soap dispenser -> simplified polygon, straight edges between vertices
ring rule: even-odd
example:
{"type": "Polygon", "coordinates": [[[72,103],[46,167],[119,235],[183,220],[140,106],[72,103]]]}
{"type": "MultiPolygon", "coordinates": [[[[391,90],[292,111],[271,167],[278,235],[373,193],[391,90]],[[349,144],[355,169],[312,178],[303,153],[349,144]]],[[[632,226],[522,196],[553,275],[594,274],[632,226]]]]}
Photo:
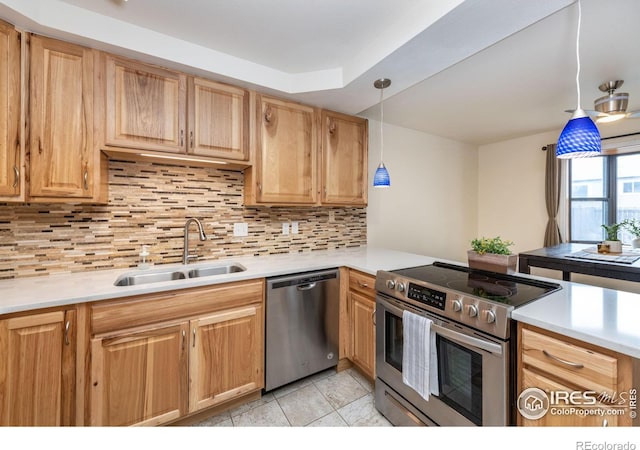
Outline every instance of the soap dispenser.
{"type": "Polygon", "coordinates": [[[149,250],[149,245],[143,245],[141,251],[139,255],[140,257],[140,261],[138,267],[140,269],[147,269],[151,266],[147,259],[150,254],[148,248],[149,250]]]}

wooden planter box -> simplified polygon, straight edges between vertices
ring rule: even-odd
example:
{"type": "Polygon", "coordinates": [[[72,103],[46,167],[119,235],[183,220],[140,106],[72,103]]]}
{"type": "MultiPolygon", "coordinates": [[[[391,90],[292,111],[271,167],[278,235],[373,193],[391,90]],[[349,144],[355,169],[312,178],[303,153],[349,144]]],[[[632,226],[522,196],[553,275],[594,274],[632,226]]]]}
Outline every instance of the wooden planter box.
{"type": "Polygon", "coordinates": [[[517,261],[518,259],[516,254],[508,255],[491,254],[487,253],[480,255],[476,252],[472,250],[468,250],[468,266],[471,268],[500,273],[511,274],[516,273],[517,261]]]}

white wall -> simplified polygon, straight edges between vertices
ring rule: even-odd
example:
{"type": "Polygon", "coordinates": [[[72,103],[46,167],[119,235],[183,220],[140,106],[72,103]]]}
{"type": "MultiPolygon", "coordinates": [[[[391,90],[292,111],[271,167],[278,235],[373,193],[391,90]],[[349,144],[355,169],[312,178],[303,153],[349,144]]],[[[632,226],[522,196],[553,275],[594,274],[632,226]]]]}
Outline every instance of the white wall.
{"type": "Polygon", "coordinates": [[[372,185],[373,175],[380,161],[380,122],[369,120],[369,172],[370,182],[367,221],[368,245],[427,255],[457,261],[465,261],[470,240],[475,236],[477,225],[477,147],[408,129],[384,124],[384,162],[390,173],[391,187],[386,189],[374,189],[372,185]]]}
{"type": "Polygon", "coordinates": [[[547,217],[545,202],[545,168],[546,152],[540,150],[544,145],[554,143],[558,137],[559,132],[547,132],[526,137],[480,146],[478,150],[478,188],[477,192],[478,210],[478,235],[487,237],[500,236],[516,243],[511,249],[515,252],[537,249],[543,246],[547,217]]]}

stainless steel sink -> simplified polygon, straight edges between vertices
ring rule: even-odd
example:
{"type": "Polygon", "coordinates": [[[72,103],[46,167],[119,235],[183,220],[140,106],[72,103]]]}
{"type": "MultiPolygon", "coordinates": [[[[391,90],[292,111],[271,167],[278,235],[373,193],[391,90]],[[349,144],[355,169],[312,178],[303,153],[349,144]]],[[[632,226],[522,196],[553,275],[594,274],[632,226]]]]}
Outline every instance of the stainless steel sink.
{"type": "Polygon", "coordinates": [[[139,273],[132,274],[132,273],[125,274],[119,277],[114,284],[117,286],[128,286],[151,283],[184,279],[186,278],[185,273],[181,271],[165,271],[161,272],[139,273]]]}
{"type": "Polygon", "coordinates": [[[238,264],[223,264],[225,265],[205,266],[189,270],[188,274],[189,278],[205,277],[210,276],[232,273],[241,272],[246,270],[246,268],[238,264]]]}
{"type": "Polygon", "coordinates": [[[220,275],[246,271],[245,267],[239,264],[233,263],[224,264],[204,265],[187,270],[188,266],[180,270],[176,269],[163,271],[158,270],[147,272],[132,272],[126,273],[117,278],[115,282],[115,286],[129,286],[167,281],[182,280],[189,278],[196,278],[220,275]]]}

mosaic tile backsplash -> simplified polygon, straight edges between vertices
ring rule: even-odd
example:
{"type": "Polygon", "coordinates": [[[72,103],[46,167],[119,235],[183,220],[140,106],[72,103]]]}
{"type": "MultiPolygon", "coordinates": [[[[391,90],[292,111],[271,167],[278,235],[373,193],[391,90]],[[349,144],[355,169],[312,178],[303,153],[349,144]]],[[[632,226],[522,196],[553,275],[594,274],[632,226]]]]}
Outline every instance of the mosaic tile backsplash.
{"type": "Polygon", "coordinates": [[[198,253],[200,261],[243,255],[308,252],[316,250],[364,246],[366,242],[366,208],[262,207],[243,207],[243,173],[210,168],[188,167],[125,161],[109,161],[109,205],[37,204],[0,204],[0,279],[92,270],[135,267],[138,263],[142,245],[149,245],[150,263],[157,264],[182,262],[184,227],[186,219],[192,217],[201,218],[208,240],[198,241],[196,226],[192,225],[190,245],[191,253],[198,253]],[[248,223],[248,237],[233,237],[233,224],[239,222],[248,223]],[[294,221],[299,223],[299,234],[282,235],[282,223],[294,221]]]}

